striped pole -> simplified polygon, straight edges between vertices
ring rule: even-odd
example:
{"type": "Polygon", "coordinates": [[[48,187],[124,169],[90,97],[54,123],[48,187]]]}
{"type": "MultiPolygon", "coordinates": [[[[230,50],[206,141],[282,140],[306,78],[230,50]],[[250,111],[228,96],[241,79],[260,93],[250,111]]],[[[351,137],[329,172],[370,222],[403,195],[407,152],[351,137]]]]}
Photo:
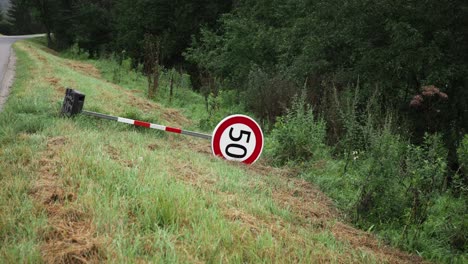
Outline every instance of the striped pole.
{"type": "Polygon", "coordinates": [[[154,124],[146,122],[135,120],[119,117],[107,115],[99,113],[83,110],[82,113],[87,115],[96,117],[115,121],[132,125],[160,130],[174,133],[187,135],[201,138],[211,140],[212,136],[210,135],[200,133],[196,132],[188,131],[177,128],[176,128],[154,124]]]}

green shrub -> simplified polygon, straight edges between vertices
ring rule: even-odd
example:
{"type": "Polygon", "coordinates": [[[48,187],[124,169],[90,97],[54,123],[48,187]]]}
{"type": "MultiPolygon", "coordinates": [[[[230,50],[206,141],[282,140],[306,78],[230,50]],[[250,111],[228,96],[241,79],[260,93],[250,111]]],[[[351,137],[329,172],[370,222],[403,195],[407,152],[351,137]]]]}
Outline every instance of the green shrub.
{"type": "Polygon", "coordinates": [[[433,204],[428,210],[428,214],[427,219],[422,226],[421,247],[416,249],[419,251],[426,251],[425,255],[431,258],[443,259],[447,262],[452,261],[452,263],[462,263],[462,258],[468,257],[467,251],[468,231],[468,209],[465,197],[456,198],[446,193],[433,199],[433,204]]]}
{"type": "Polygon", "coordinates": [[[236,92],[231,90],[227,90],[221,89],[216,97],[212,92],[206,98],[205,104],[207,115],[206,117],[201,119],[199,123],[199,127],[205,131],[209,131],[213,130],[220,121],[224,118],[230,115],[237,114],[244,114],[251,115],[250,113],[246,113],[245,106],[241,103],[237,103],[236,92]]]}
{"type": "Polygon", "coordinates": [[[462,194],[467,195],[468,195],[468,188],[467,179],[466,175],[468,174],[468,135],[465,135],[457,150],[459,166],[459,168],[456,174],[454,175],[453,180],[453,190],[462,194]]]}
{"type": "Polygon", "coordinates": [[[458,157],[459,162],[462,169],[466,172],[468,172],[468,134],[465,134],[463,139],[457,151],[458,157]]]}
{"type": "Polygon", "coordinates": [[[252,67],[248,76],[248,82],[246,91],[244,93],[243,98],[246,103],[246,106],[248,110],[253,112],[262,122],[268,122],[273,124],[276,118],[284,114],[286,109],[289,105],[294,95],[300,93],[300,88],[286,76],[281,73],[267,71],[259,67],[252,67]]]}
{"type": "Polygon", "coordinates": [[[360,174],[359,178],[361,182],[358,188],[360,192],[359,198],[355,206],[356,215],[361,224],[387,223],[398,222],[407,204],[404,191],[404,187],[402,184],[401,165],[404,160],[405,148],[405,141],[395,134],[394,135],[388,127],[382,131],[370,136],[368,150],[353,156],[353,170],[360,174]]]}
{"type": "Polygon", "coordinates": [[[427,218],[427,210],[430,205],[433,196],[439,193],[443,190],[444,183],[447,166],[446,162],[447,158],[447,151],[444,146],[441,136],[436,134],[432,135],[425,134],[423,146],[409,145],[406,156],[406,175],[405,182],[408,187],[406,191],[411,198],[411,206],[406,213],[407,217],[407,224],[421,224],[427,218]]]}
{"type": "Polygon", "coordinates": [[[90,55],[88,51],[84,51],[86,50],[80,48],[78,43],[76,43],[71,46],[65,51],[63,53],[64,56],[71,59],[80,60],[86,60],[90,58],[90,55]]]}
{"type": "Polygon", "coordinates": [[[326,129],[326,125],[322,118],[316,118],[310,105],[305,102],[305,92],[299,97],[294,97],[291,109],[287,109],[287,113],[284,117],[279,117],[271,133],[271,154],[274,160],[281,165],[291,161],[298,162],[303,162],[313,160],[318,160],[328,156],[328,150],[325,144],[326,129]]]}

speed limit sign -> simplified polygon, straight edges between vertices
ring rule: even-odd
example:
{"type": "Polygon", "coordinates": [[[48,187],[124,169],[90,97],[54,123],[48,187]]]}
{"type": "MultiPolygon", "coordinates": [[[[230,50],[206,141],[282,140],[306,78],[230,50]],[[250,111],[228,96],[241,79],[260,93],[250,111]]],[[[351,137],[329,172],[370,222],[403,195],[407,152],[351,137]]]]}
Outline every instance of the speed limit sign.
{"type": "Polygon", "coordinates": [[[212,138],[212,150],[214,155],[222,157],[226,159],[245,163],[246,164],[252,164],[260,158],[264,143],[263,134],[259,125],[250,117],[243,115],[231,115],[221,121],[214,130],[212,138]]]}

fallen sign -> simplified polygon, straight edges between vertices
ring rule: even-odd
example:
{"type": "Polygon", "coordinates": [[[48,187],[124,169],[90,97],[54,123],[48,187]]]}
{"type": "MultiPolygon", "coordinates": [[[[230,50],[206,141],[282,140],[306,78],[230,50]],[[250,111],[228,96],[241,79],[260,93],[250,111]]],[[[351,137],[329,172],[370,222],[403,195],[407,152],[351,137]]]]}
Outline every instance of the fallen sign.
{"type": "Polygon", "coordinates": [[[258,124],[250,117],[243,115],[233,115],[225,118],[217,125],[212,135],[175,128],[152,123],[109,115],[83,110],[85,95],[78,91],[67,87],[61,112],[62,116],[71,117],[79,114],[83,114],[95,117],[119,122],[137,126],[149,128],[211,140],[211,145],[213,154],[222,158],[247,164],[252,164],[257,161],[260,156],[263,149],[264,142],[262,130],[258,124]]]}

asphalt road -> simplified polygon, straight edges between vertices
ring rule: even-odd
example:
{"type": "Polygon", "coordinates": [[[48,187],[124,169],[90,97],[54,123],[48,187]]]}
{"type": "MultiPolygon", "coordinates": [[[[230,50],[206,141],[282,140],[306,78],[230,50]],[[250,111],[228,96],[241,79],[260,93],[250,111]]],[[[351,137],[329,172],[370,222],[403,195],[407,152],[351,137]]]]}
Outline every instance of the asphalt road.
{"type": "Polygon", "coordinates": [[[11,36],[0,36],[0,111],[1,111],[4,103],[8,95],[8,90],[13,78],[14,74],[14,61],[10,62],[11,54],[11,47],[14,42],[25,39],[44,36],[44,34],[40,34],[36,35],[11,36]]]}

